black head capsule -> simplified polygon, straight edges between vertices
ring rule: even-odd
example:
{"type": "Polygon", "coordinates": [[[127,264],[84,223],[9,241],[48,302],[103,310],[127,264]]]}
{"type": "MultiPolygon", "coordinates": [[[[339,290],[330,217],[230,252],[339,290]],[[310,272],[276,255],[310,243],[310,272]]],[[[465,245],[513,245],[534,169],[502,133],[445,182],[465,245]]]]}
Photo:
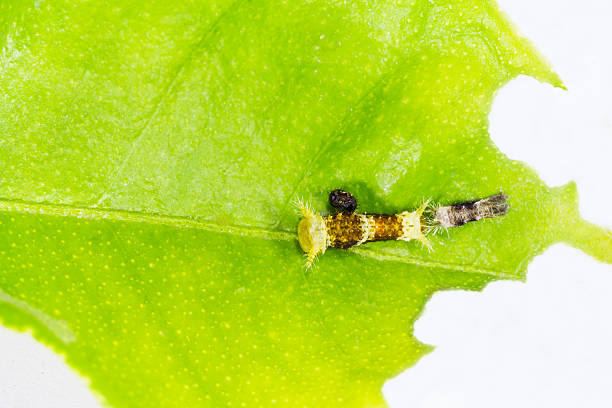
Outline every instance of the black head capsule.
{"type": "Polygon", "coordinates": [[[357,206],[357,202],[355,197],[350,193],[340,189],[336,189],[331,191],[329,195],[329,202],[331,206],[340,210],[340,212],[347,214],[351,214],[356,210],[357,206]]]}

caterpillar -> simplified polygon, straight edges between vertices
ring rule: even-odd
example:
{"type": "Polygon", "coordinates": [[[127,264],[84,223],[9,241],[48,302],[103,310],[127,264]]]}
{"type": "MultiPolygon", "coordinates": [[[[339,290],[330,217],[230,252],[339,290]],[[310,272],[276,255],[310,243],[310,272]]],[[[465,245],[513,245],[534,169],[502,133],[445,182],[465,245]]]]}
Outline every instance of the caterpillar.
{"type": "Polygon", "coordinates": [[[406,211],[396,214],[356,214],[357,201],[353,195],[337,188],[329,193],[329,202],[339,212],[325,216],[320,215],[299,199],[296,203],[302,217],[298,225],[298,240],[301,248],[306,254],[306,269],[310,268],[318,255],[322,255],[329,248],[339,248],[346,249],[373,241],[399,240],[406,241],[417,240],[431,250],[431,244],[426,235],[481,219],[498,217],[506,214],[509,208],[506,195],[501,193],[482,199],[446,206],[431,204],[428,200],[414,211],[406,211]]]}

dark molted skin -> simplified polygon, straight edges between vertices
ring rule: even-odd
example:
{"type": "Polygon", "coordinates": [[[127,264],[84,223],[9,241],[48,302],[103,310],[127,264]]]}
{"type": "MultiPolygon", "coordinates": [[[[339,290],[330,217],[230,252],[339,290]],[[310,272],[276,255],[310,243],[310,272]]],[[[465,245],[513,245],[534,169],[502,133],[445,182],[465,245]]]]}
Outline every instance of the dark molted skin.
{"type": "Polygon", "coordinates": [[[509,208],[507,201],[507,195],[503,193],[500,193],[478,201],[476,203],[481,218],[491,218],[500,216],[504,215],[508,212],[509,208]]]}
{"type": "Polygon", "coordinates": [[[468,222],[475,221],[485,218],[492,218],[505,215],[509,208],[507,201],[507,197],[504,193],[500,193],[481,200],[471,201],[457,204],[445,207],[440,207],[436,212],[435,216],[437,221],[447,228],[461,226],[468,222]]]}
{"type": "Polygon", "coordinates": [[[478,211],[476,205],[475,205],[478,200],[474,201],[457,204],[450,206],[448,213],[449,217],[449,223],[454,227],[463,225],[468,222],[475,221],[479,220],[478,211]]]}
{"type": "Polygon", "coordinates": [[[349,214],[353,213],[357,207],[357,202],[355,197],[350,193],[340,189],[336,189],[331,191],[329,195],[329,202],[331,206],[340,210],[342,213],[349,214]]]}

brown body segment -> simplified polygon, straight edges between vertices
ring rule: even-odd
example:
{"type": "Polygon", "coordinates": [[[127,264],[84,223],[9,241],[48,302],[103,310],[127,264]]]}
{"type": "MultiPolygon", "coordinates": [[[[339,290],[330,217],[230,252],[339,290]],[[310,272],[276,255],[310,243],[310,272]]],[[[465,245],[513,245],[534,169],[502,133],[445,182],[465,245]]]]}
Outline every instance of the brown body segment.
{"type": "Polygon", "coordinates": [[[360,214],[352,214],[338,213],[324,218],[330,247],[347,249],[355,245],[360,242],[364,234],[364,229],[362,225],[362,220],[360,214]]]}
{"type": "Polygon", "coordinates": [[[401,218],[395,214],[391,215],[381,214],[372,214],[367,216],[374,222],[374,236],[368,240],[373,241],[398,240],[403,234],[403,224],[401,218]]]}
{"type": "Polygon", "coordinates": [[[373,241],[396,240],[402,236],[403,232],[403,226],[401,218],[397,215],[375,214],[351,214],[339,213],[325,217],[325,221],[330,247],[346,249],[365,242],[373,241]]]}

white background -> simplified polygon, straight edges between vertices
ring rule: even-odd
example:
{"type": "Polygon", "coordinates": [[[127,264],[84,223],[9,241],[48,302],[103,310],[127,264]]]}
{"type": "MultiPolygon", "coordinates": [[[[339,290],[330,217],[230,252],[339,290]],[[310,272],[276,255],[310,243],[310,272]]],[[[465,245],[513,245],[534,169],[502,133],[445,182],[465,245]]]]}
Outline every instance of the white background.
{"type": "MultiPolygon", "coordinates": [[[[598,263],[576,250],[557,244],[530,264],[527,283],[495,282],[480,293],[453,291],[436,294],[427,305],[424,315],[416,324],[415,332],[420,341],[437,346],[436,350],[422,359],[417,365],[386,384],[383,392],[392,407],[431,408],[528,407],[612,407],[612,266],[598,263]]],[[[569,90],[561,91],[522,76],[501,90],[495,101],[490,119],[492,139],[509,157],[524,161],[536,169],[549,185],[561,185],[572,179],[577,181],[581,200],[581,212],[586,219],[612,227],[612,55],[612,2],[605,0],[499,0],[500,6],[550,60],[569,90]]],[[[26,335],[0,327],[0,408],[72,407],[95,408],[101,407],[83,379],[70,370],[61,358],[26,335]]]]}
{"type": "MultiPolygon", "coordinates": [[[[490,285],[480,294],[457,291],[439,293],[428,303],[424,314],[415,326],[415,334],[421,341],[438,347],[414,366],[385,385],[384,394],[392,407],[431,408],[473,408],[612,407],[612,266],[598,263],[577,250],[561,245],[556,245],[534,260],[528,270],[527,283],[497,282],[490,285]]],[[[536,169],[547,184],[557,187],[573,179],[578,183],[581,214],[589,220],[612,228],[612,26],[612,2],[604,0],[498,0],[500,6],[551,62],[569,90],[559,90],[526,77],[517,78],[498,93],[490,117],[490,131],[494,142],[511,158],[524,161],[536,169]]]]}

